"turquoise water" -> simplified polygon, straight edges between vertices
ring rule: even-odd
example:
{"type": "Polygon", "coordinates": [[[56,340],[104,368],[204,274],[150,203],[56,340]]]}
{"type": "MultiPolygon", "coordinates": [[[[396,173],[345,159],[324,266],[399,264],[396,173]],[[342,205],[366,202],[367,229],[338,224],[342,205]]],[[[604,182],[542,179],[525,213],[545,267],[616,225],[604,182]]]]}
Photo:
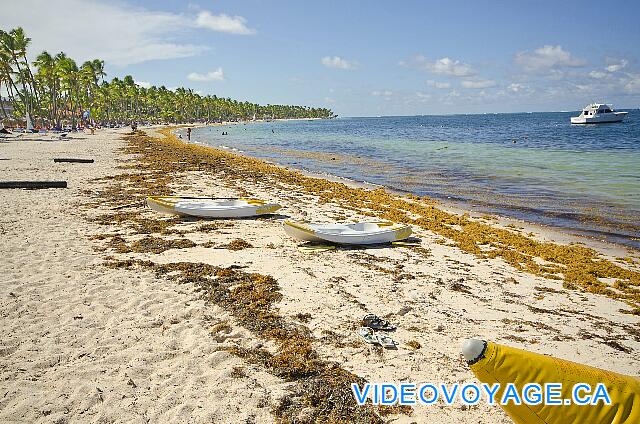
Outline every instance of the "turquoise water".
{"type": "Polygon", "coordinates": [[[191,135],[194,141],[237,149],[249,155],[267,159],[285,165],[317,172],[324,172],[407,192],[460,202],[474,210],[498,213],[539,223],[562,227],[640,248],[640,166],[640,111],[632,110],[624,123],[580,126],[570,125],[569,119],[574,113],[536,113],[364,118],[344,118],[332,120],[273,122],[198,128],[191,135]]]}

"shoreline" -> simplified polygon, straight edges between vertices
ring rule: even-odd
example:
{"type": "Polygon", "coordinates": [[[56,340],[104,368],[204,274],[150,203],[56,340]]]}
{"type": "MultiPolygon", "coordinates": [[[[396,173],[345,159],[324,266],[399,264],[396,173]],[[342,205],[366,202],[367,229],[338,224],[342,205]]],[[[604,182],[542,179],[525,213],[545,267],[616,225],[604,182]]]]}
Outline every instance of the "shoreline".
{"type": "MultiPolygon", "coordinates": [[[[544,205],[524,205],[517,202],[510,204],[500,201],[500,197],[494,198],[486,197],[465,199],[463,194],[457,194],[456,185],[447,190],[433,194],[411,191],[397,190],[398,182],[394,180],[383,181],[379,179],[374,182],[364,181],[364,184],[384,187],[388,190],[404,194],[408,193],[420,196],[425,195],[443,204],[453,208],[486,215],[494,215],[505,219],[537,225],[542,228],[556,230],[589,240],[594,245],[622,246],[636,252],[640,251],[640,243],[635,231],[640,229],[635,223],[633,210],[624,216],[596,214],[593,204],[590,208],[561,208],[561,210],[545,209],[544,205]]],[[[336,173],[342,178],[351,179],[359,183],[366,178],[361,172],[350,172],[343,167],[353,159],[354,170],[365,166],[359,158],[339,153],[312,152],[274,146],[261,146],[253,153],[241,152],[246,156],[277,163],[287,168],[315,173],[326,178],[336,173]],[[303,166],[305,161],[311,161],[303,166]]],[[[199,143],[217,148],[227,148],[216,144],[225,144],[223,139],[207,139],[207,134],[202,134],[205,140],[199,143]]],[[[393,172],[393,169],[381,169],[376,172],[393,172]]],[[[238,152],[237,148],[230,148],[231,151],[238,152]]],[[[595,205],[599,199],[594,198],[595,205]]],[[[198,137],[197,133],[192,137],[198,137]]]]}
{"type": "MultiPolygon", "coordinates": [[[[609,233],[604,231],[600,232],[542,223],[505,215],[495,212],[486,212],[472,207],[472,201],[447,199],[447,194],[441,197],[419,196],[437,202],[439,207],[445,211],[461,216],[467,214],[474,218],[479,219],[490,216],[503,228],[520,228],[527,233],[535,233],[533,238],[537,240],[563,244],[580,244],[598,251],[610,258],[634,256],[640,258],[640,249],[623,243],[614,241],[606,238],[609,233]]],[[[401,196],[416,195],[410,192],[398,190],[384,185],[362,181],[325,172],[311,170],[283,164],[249,154],[227,146],[215,146],[205,142],[180,140],[186,144],[200,145],[232,154],[253,159],[307,176],[345,184],[351,187],[372,190],[381,188],[389,192],[401,196]]],[[[175,134],[176,127],[172,127],[171,133],[175,134]]],[[[494,209],[501,207],[495,204],[494,209]]],[[[209,126],[205,124],[202,128],[209,126]]],[[[615,233],[610,236],[617,236],[615,233]]]]}
{"type": "MultiPolygon", "coordinates": [[[[298,169],[288,167],[275,163],[267,161],[237,152],[229,151],[226,149],[222,150],[207,144],[196,142],[187,143],[183,140],[177,138],[173,132],[173,128],[166,128],[159,132],[165,137],[172,138],[177,142],[185,146],[192,146],[205,149],[205,155],[208,148],[211,151],[210,155],[217,156],[215,155],[229,156],[245,160],[253,166],[260,167],[265,166],[274,168],[277,175],[279,172],[281,177],[296,179],[295,175],[306,176],[307,179],[323,181],[330,184],[333,183],[358,190],[362,190],[366,193],[365,198],[370,194],[372,198],[375,198],[377,192],[388,193],[391,198],[397,198],[411,208],[417,202],[426,202],[428,208],[422,210],[429,211],[438,210],[445,213],[445,217],[440,219],[448,219],[453,217],[454,221],[463,221],[468,220],[471,216],[468,210],[457,208],[455,206],[445,205],[451,212],[450,217],[446,217],[447,212],[442,208],[436,208],[440,204],[440,200],[435,200],[426,196],[422,197],[404,193],[399,195],[387,190],[384,186],[376,186],[376,189],[362,188],[361,183],[352,184],[354,180],[337,177],[336,181],[328,180],[324,174],[319,177],[315,177],[313,173],[308,177],[298,169]]],[[[514,237],[523,239],[525,246],[529,241],[542,246],[549,245],[551,249],[558,248],[564,249],[568,252],[576,251],[579,256],[585,253],[588,255],[595,255],[594,258],[600,255],[605,255],[609,252],[622,253],[621,249],[625,249],[628,256],[620,257],[609,257],[604,260],[608,261],[618,261],[627,262],[627,264],[622,264],[618,269],[624,274],[629,272],[627,265],[637,268],[640,263],[637,256],[638,251],[622,245],[616,245],[612,243],[595,244],[594,247],[601,247],[609,246],[611,249],[605,249],[601,252],[595,251],[588,253],[590,248],[586,246],[586,241],[590,239],[581,236],[559,232],[555,233],[557,237],[567,240],[575,237],[579,241],[574,244],[557,244],[553,242],[554,238],[548,237],[549,234],[544,232],[538,235],[541,239],[530,238],[521,232],[519,228],[511,224],[506,225],[502,228],[492,227],[491,222],[494,218],[486,215],[481,215],[478,220],[473,220],[470,222],[486,230],[496,230],[507,239],[514,237]]],[[[420,222],[420,219],[416,220],[410,218],[407,220],[400,220],[400,222],[408,223],[414,225],[420,222]]],[[[632,280],[640,282],[640,274],[635,274],[631,274],[632,280]]],[[[518,222],[520,221],[505,217],[498,217],[508,222],[518,222]]],[[[470,250],[480,254],[482,257],[482,251],[473,246],[470,250]]],[[[523,222],[535,228],[543,228],[543,230],[548,230],[544,227],[534,227],[535,223],[523,222]]],[[[457,243],[466,244],[469,242],[463,238],[457,243]]],[[[452,232],[447,229],[443,232],[457,235],[456,231],[452,232]]],[[[538,269],[537,265],[532,265],[532,269],[538,269]]],[[[552,274],[548,275],[554,279],[558,278],[552,274]]],[[[588,267],[591,268],[590,260],[584,263],[589,263],[588,267]]],[[[520,252],[526,256],[531,253],[520,252]]],[[[318,183],[311,182],[312,187],[318,183]]],[[[425,228],[430,228],[427,222],[425,228]]],[[[637,297],[640,302],[640,296],[632,296],[637,297]]],[[[356,197],[361,197],[361,195],[356,194],[356,197]]],[[[512,264],[517,264],[517,262],[512,262],[512,264]]],[[[597,292],[602,291],[597,288],[597,292]]],[[[394,212],[390,215],[396,215],[394,212]]],[[[636,312],[640,313],[640,309],[636,312]]]]}
{"type": "MultiPolygon", "coordinates": [[[[0,252],[7,260],[0,265],[6,283],[0,286],[0,324],[12,335],[3,342],[1,419],[8,420],[178,420],[188,414],[197,422],[270,422],[274,420],[383,420],[378,413],[399,423],[480,421],[491,424],[511,422],[499,407],[481,404],[469,409],[444,406],[385,411],[354,408],[344,383],[358,378],[371,382],[472,382],[476,379],[460,357],[460,345],[465,338],[482,338],[627,374],[636,374],[640,340],[637,315],[629,314],[631,298],[612,298],[611,293],[573,283],[587,274],[575,274],[569,283],[551,276],[553,261],[601,261],[585,248],[539,245],[533,253],[520,235],[438,212],[424,199],[350,187],[342,183],[313,178],[257,160],[194,144],[145,128],[156,137],[110,130],[58,143],[18,142],[3,144],[2,172],[9,176],[68,179],[68,190],[9,191],[0,220],[0,229],[6,241],[0,252]],[[315,221],[383,219],[411,220],[418,246],[347,247],[319,253],[305,253],[281,230],[284,217],[315,221]],[[279,201],[283,215],[228,221],[186,219],[157,214],[141,205],[148,194],[176,194],[200,196],[250,196],[279,201]],[[361,341],[355,332],[365,313],[375,313],[399,326],[391,336],[399,343],[396,350],[377,349],[361,341]],[[50,165],[52,156],[94,156],[96,164],[50,165]],[[503,243],[502,250],[473,250],[484,233],[503,243]],[[332,393],[347,393],[344,404],[325,403],[332,393]],[[544,255],[545,263],[528,260],[522,253],[544,255]]],[[[608,261],[594,268],[579,262],[587,270],[609,275],[620,266],[608,261]]]]}

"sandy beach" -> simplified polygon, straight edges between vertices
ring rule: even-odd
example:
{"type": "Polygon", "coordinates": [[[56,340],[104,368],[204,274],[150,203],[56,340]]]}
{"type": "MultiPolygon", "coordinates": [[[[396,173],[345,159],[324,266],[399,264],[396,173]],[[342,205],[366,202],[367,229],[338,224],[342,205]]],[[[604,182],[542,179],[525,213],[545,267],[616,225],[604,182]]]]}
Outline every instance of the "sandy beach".
{"type": "Polygon", "coordinates": [[[30,141],[28,136],[7,139],[0,144],[2,180],[67,180],[68,189],[30,190],[1,190],[0,326],[4,329],[0,343],[0,422],[209,422],[232,423],[288,421],[309,422],[354,417],[361,422],[511,423],[499,406],[416,406],[412,410],[355,408],[336,387],[357,378],[372,382],[464,382],[476,380],[459,352],[465,338],[481,338],[630,375],[640,375],[640,338],[637,288],[639,272],[638,252],[629,251],[628,260],[595,252],[576,244],[564,248],[524,243],[525,238],[541,241],[559,237],[512,228],[490,217],[452,219],[427,199],[405,197],[306,176],[252,159],[200,146],[183,144],[155,128],[130,136],[127,129],[101,130],[94,135],[76,133],[68,140],[30,141]],[[415,245],[305,251],[281,229],[286,218],[322,222],[397,218],[413,225],[415,245]],[[143,200],[150,193],[224,197],[251,196],[281,203],[280,215],[231,221],[206,221],[159,215],[144,207],[143,200]],[[373,312],[399,326],[392,335],[399,348],[387,351],[365,344],[356,333],[364,314],[373,312]],[[504,249],[477,248],[490,226],[504,249]],[[594,264],[600,282],[582,281],[582,263],[594,264]],[[93,158],[94,164],[52,163],[55,157],[93,158]],[[631,283],[614,285],[617,277],[631,283]]]}

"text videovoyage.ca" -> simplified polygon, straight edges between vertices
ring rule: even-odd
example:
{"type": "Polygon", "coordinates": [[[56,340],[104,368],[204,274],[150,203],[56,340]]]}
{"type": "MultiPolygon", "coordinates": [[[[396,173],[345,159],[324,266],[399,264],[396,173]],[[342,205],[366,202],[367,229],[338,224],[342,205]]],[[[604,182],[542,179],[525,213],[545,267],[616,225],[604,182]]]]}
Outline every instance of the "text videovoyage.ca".
{"type": "Polygon", "coordinates": [[[356,402],[360,405],[370,402],[375,405],[422,405],[426,406],[441,402],[448,405],[458,404],[475,405],[482,402],[492,405],[520,405],[524,404],[529,405],[611,405],[611,400],[605,385],[601,383],[594,386],[584,383],[576,383],[571,388],[569,397],[562,397],[563,387],[562,383],[547,383],[543,385],[535,383],[525,384],[520,391],[517,386],[512,383],[506,384],[502,393],[498,395],[501,387],[499,383],[490,384],[482,383],[451,384],[437,383],[366,383],[361,386],[354,383],[351,387],[356,402]]]}

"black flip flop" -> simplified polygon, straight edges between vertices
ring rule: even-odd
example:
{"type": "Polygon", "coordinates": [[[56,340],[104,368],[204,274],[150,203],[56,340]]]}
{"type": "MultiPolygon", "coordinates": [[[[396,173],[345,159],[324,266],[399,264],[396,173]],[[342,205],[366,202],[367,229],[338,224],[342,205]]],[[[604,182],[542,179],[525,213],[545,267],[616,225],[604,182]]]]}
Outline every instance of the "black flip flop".
{"type": "Polygon", "coordinates": [[[362,321],[362,325],[376,330],[391,331],[395,330],[397,327],[385,320],[380,318],[374,314],[368,314],[363,317],[362,321]]]}

